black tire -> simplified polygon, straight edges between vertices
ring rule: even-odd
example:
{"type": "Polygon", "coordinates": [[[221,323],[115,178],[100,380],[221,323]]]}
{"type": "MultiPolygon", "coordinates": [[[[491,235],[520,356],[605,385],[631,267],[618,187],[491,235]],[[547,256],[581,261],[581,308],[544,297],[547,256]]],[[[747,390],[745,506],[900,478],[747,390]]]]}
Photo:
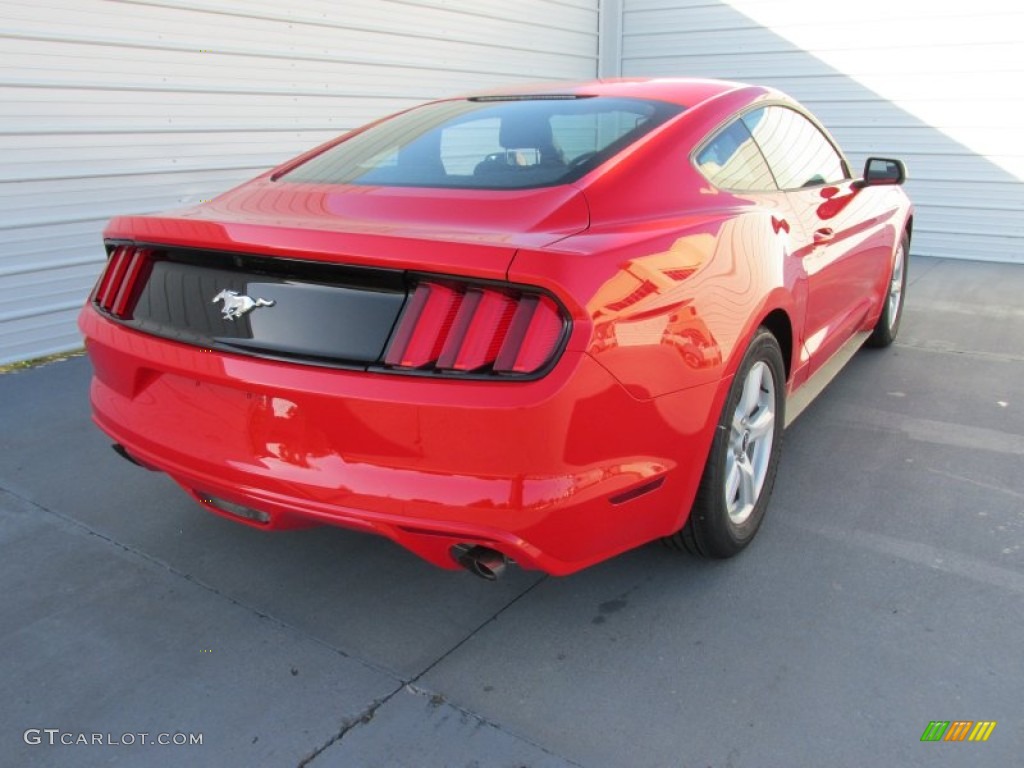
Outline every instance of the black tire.
{"type": "Polygon", "coordinates": [[[869,347],[882,348],[890,346],[898,335],[905,298],[910,251],[910,241],[909,234],[904,231],[897,250],[894,254],[882,312],[871,334],[866,342],[869,347]],[[901,268],[899,279],[899,293],[896,302],[891,301],[893,287],[896,282],[896,268],[901,268]]]}
{"type": "Polygon", "coordinates": [[[759,529],[772,492],[780,455],[785,414],[785,368],[780,346],[772,333],[763,327],[758,329],[743,358],[735,376],[721,414],[697,494],[687,522],[679,532],[665,539],[667,545],[701,557],[727,558],[737,554],[749,544],[759,529]],[[755,451],[761,451],[749,441],[750,432],[746,431],[741,445],[734,437],[733,422],[748,378],[759,363],[765,364],[757,369],[762,383],[757,389],[768,403],[774,400],[774,422],[765,434],[771,433],[771,441],[767,447],[767,458],[762,454],[764,476],[760,489],[752,496],[755,500],[746,517],[738,521],[730,513],[730,502],[726,497],[727,467],[739,461],[740,452],[755,451]],[[766,391],[763,376],[770,373],[773,392],[766,391]]]}

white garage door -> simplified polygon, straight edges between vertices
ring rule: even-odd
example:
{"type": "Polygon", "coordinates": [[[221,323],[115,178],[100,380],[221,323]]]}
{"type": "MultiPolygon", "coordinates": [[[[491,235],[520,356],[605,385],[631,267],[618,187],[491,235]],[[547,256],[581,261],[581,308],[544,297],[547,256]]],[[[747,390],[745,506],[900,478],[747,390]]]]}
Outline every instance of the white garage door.
{"type": "Polygon", "coordinates": [[[80,346],[74,319],[104,260],[100,234],[106,220],[117,214],[154,211],[204,200],[280,161],[369,120],[434,97],[522,80],[589,79],[596,73],[598,0],[293,0],[287,3],[255,0],[0,0],[0,333],[0,364],[80,346]]]}

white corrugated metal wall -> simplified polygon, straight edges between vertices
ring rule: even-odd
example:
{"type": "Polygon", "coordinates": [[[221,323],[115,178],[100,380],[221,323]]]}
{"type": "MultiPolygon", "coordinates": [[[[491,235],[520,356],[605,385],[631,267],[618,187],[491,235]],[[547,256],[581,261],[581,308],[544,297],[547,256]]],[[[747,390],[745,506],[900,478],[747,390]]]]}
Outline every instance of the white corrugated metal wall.
{"type": "MultiPolygon", "coordinates": [[[[776,86],[803,102],[824,121],[848,154],[857,172],[868,154],[891,154],[907,160],[911,177],[908,189],[917,204],[913,252],[927,255],[1024,263],[1024,89],[1019,88],[1024,66],[1024,9],[1005,0],[974,0],[970,5],[919,0],[861,0],[855,3],[822,3],[818,0],[622,0],[621,74],[628,76],[688,75],[727,78],[776,86]]],[[[605,75],[613,69],[602,59],[605,75]]]]}
{"type": "Polygon", "coordinates": [[[1002,0],[977,0],[968,8],[914,0],[863,0],[855,4],[821,6],[819,0],[396,0],[297,0],[287,5],[258,0],[0,0],[0,363],[77,347],[74,317],[102,262],[99,235],[105,221],[114,214],[160,210],[204,199],[314,144],[377,116],[440,95],[523,80],[592,78],[597,70],[600,22],[600,74],[717,76],[776,85],[805,102],[828,124],[858,166],[869,153],[894,153],[909,161],[912,193],[919,206],[914,251],[931,255],[1024,262],[1024,97],[1016,81],[1024,72],[1024,13],[1002,0]]]}
{"type": "Polygon", "coordinates": [[[74,319],[103,262],[100,233],[106,220],[116,214],[162,210],[207,198],[307,148],[369,120],[434,97],[522,80],[589,79],[597,72],[598,0],[344,0],[293,0],[289,3],[247,0],[0,0],[0,364],[80,346],[74,319]]]}

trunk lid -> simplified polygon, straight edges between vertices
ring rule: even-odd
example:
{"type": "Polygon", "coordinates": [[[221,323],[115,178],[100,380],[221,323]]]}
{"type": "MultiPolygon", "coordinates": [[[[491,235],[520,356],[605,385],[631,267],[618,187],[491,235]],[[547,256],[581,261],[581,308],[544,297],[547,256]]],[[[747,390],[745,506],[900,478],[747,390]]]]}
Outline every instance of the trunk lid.
{"type": "Polygon", "coordinates": [[[291,184],[260,179],[230,192],[205,205],[166,214],[117,218],[104,231],[113,257],[91,303],[106,316],[136,330],[196,346],[307,363],[366,369],[380,362],[396,322],[408,298],[412,271],[447,274],[503,281],[518,247],[539,248],[586,228],[590,220],[582,193],[570,187],[514,191],[476,191],[291,184]]]}
{"type": "Polygon", "coordinates": [[[374,265],[394,269],[436,271],[502,279],[517,248],[541,248],[589,227],[589,212],[582,192],[571,186],[521,190],[471,190],[321,185],[271,181],[265,176],[228,192],[203,205],[164,214],[118,217],[109,224],[104,237],[182,246],[359,265],[374,265]]]}

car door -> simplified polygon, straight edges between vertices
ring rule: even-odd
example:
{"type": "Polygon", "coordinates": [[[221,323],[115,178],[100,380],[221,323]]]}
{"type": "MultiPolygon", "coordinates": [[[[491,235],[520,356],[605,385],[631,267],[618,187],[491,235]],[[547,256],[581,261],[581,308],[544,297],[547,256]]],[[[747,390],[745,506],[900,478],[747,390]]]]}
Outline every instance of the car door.
{"type": "Polygon", "coordinates": [[[886,274],[888,255],[877,225],[871,220],[868,196],[854,186],[845,160],[824,133],[810,120],[798,111],[782,106],[768,106],[745,114],[743,120],[760,147],[787,201],[799,229],[794,235],[791,257],[801,261],[807,284],[805,318],[802,336],[809,375],[822,366],[865,321],[876,300],[879,276],[886,274]]]}

